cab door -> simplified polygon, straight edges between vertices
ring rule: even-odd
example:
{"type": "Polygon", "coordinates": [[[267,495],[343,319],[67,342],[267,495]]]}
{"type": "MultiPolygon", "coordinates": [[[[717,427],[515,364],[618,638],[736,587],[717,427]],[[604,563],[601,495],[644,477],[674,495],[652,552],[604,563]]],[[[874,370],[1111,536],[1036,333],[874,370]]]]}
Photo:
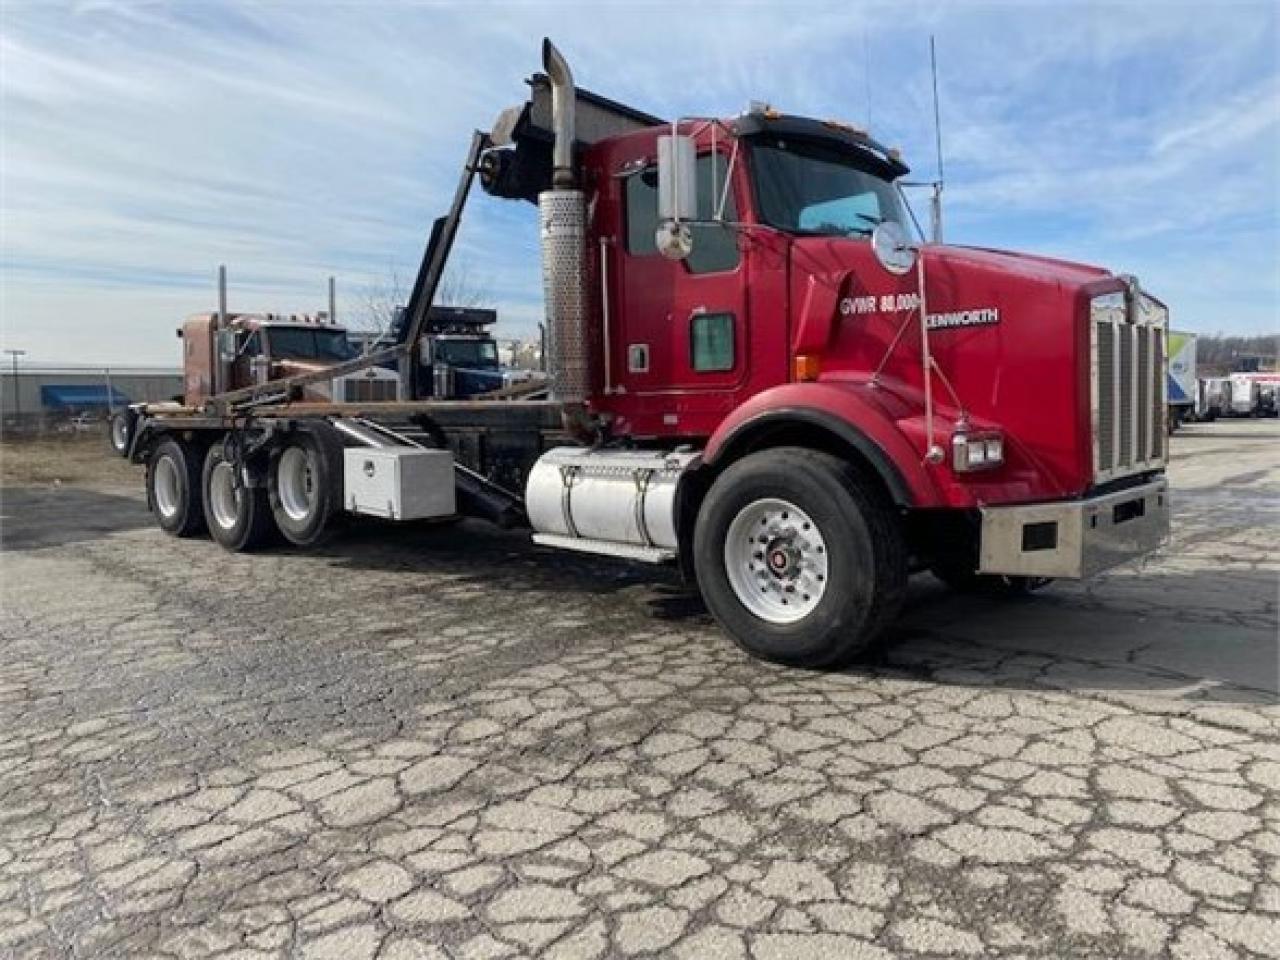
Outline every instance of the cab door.
{"type": "MultiPolygon", "coordinates": [[[[652,157],[636,157],[621,184],[623,220],[612,259],[617,266],[614,302],[617,306],[616,386],[627,395],[636,432],[662,435],[707,433],[734,402],[734,393],[748,376],[750,358],[745,348],[750,320],[746,292],[745,248],[734,228],[708,223],[693,225],[694,250],[686,260],[669,260],[659,253],[654,242],[657,223],[657,170],[652,157]]],[[[697,159],[699,220],[711,221],[718,199],[712,192],[724,192],[728,166],[727,156],[703,151],[697,159]]],[[[738,217],[737,184],[729,185],[723,220],[734,223],[738,217]]]]}

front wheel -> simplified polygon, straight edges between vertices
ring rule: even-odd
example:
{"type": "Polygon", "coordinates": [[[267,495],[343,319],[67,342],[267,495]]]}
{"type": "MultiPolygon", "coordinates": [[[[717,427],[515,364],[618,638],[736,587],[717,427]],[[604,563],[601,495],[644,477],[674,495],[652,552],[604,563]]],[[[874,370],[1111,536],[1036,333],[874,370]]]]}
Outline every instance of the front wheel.
{"type": "Polygon", "coordinates": [[[708,608],[736,642],[755,657],[793,665],[822,668],[838,665],[865,650],[899,611],[906,585],[906,554],[899,525],[888,500],[853,466],[828,454],[800,448],[780,448],[753,454],[730,466],[713,484],[698,514],[694,538],[694,561],[699,585],[708,608]]]}

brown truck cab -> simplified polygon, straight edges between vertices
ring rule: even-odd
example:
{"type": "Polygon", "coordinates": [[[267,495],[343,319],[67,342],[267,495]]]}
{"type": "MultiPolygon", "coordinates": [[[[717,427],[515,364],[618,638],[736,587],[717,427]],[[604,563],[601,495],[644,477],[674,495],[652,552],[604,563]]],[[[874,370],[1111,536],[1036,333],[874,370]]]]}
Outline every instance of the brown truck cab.
{"type": "MultiPolygon", "coordinates": [[[[184,403],[196,408],[216,394],[293,376],[312,373],[355,359],[360,352],[343,327],[326,322],[324,315],[288,315],[253,313],[229,314],[224,329],[218,331],[218,313],[200,313],[187,317],[179,333],[183,341],[184,403]],[[219,366],[224,372],[226,383],[217,382],[219,366]]],[[[356,373],[306,385],[300,399],[337,402],[399,399],[399,376],[395,371],[371,366],[356,373]]]]}

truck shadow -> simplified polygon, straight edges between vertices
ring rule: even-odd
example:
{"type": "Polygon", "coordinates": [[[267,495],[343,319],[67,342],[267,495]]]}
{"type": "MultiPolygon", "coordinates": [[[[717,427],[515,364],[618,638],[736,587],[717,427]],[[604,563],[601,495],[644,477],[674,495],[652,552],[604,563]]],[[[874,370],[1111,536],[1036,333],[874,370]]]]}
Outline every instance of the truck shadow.
{"type": "MultiPolygon", "coordinates": [[[[1280,702],[1280,673],[1274,627],[1274,607],[1251,616],[1212,605],[1223,596],[1243,596],[1229,569],[1212,573],[1215,584],[1206,584],[1207,574],[1115,575],[1090,584],[1053,584],[1031,597],[1000,600],[957,594],[926,573],[913,577],[902,616],[874,648],[839,672],[876,678],[905,678],[950,685],[1087,692],[1102,694],[1155,693],[1176,699],[1221,702],[1280,702]]],[[[330,559],[357,569],[449,574],[453,579],[491,590],[535,590],[601,598],[615,610],[635,616],[638,624],[660,622],[701,633],[736,657],[731,641],[719,632],[696,591],[673,568],[641,566],[601,557],[541,548],[530,543],[526,531],[500,531],[483,524],[467,522],[443,528],[423,525],[355,525],[325,551],[330,559]]],[[[772,669],[744,658],[743,669],[772,669]]]]}
{"type": "Polygon", "coordinates": [[[603,556],[540,547],[530,541],[528,530],[504,531],[475,520],[449,524],[368,522],[361,518],[327,544],[324,553],[328,559],[356,569],[426,573],[445,572],[460,580],[499,590],[518,579],[522,589],[605,596],[624,592],[635,593],[648,615],[656,619],[714,624],[695,588],[686,585],[675,567],[638,564],[603,556]]]}
{"type": "Polygon", "coordinates": [[[68,485],[45,485],[37,487],[6,487],[0,491],[0,549],[7,551],[31,550],[99,539],[114,533],[149,526],[153,522],[144,500],[135,495],[116,495],[68,485]]]}

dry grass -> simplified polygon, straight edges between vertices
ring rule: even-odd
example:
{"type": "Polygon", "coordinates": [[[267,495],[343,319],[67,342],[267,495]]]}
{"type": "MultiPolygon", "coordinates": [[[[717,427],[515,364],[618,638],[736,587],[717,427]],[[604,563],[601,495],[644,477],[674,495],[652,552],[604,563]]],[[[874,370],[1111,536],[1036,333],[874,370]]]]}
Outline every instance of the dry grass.
{"type": "Polygon", "coordinates": [[[133,465],[112,453],[103,434],[91,433],[28,439],[22,438],[5,438],[0,444],[0,485],[10,486],[54,484],[61,483],[97,487],[141,487],[141,468],[133,465]]]}

